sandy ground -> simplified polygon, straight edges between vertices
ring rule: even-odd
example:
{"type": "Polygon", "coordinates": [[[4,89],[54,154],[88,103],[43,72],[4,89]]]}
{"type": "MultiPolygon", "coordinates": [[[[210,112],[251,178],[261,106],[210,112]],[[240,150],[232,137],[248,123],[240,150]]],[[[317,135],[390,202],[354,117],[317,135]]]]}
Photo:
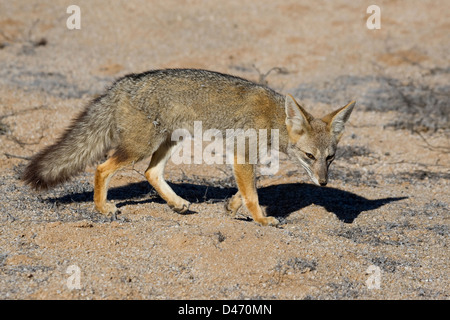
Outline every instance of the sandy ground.
{"type": "Polygon", "coordinates": [[[134,1],[76,1],[81,10],[81,30],[69,30],[66,26],[68,1],[0,1],[0,299],[448,299],[450,294],[449,267],[449,182],[450,178],[449,107],[449,61],[450,25],[446,16],[450,9],[450,1],[376,1],[381,9],[381,30],[366,29],[368,1],[134,1]],[[171,211],[142,177],[147,161],[122,171],[111,180],[110,197],[122,211],[116,217],[106,217],[94,212],[92,198],[93,166],[67,184],[39,194],[24,186],[19,177],[30,156],[53,142],[88,101],[121,75],[168,67],[195,67],[230,73],[269,85],[281,93],[292,93],[312,114],[323,115],[355,98],[357,105],[341,141],[339,155],[332,166],[330,184],[323,188],[315,187],[297,164],[282,156],[280,172],[272,176],[260,176],[258,182],[260,202],[267,212],[283,222],[279,227],[260,227],[241,209],[236,219],[227,216],[223,208],[226,201],[236,190],[229,166],[169,165],[166,176],[177,193],[193,203],[192,214],[181,215],[171,211]]]}

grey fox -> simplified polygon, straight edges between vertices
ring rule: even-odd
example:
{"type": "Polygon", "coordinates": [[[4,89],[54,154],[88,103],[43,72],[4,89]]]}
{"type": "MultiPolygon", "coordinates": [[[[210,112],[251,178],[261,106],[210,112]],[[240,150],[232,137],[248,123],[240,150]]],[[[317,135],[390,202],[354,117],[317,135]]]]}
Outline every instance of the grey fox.
{"type": "MultiPolygon", "coordinates": [[[[171,134],[174,130],[182,128],[192,131],[194,121],[201,121],[205,129],[214,128],[220,130],[233,129],[279,129],[279,149],[299,161],[315,184],[322,186],[327,185],[328,169],[335,156],[336,147],[355,104],[354,101],[320,119],[315,118],[303,109],[291,95],[284,96],[266,87],[238,77],[211,71],[192,69],[165,69],[127,75],[117,80],[105,93],[91,102],[57,141],[33,157],[23,173],[23,180],[36,189],[46,189],[66,181],[89,165],[102,158],[109,150],[113,150],[112,156],[98,166],[95,174],[94,201],[96,209],[104,214],[117,212],[115,205],[106,201],[108,183],[116,171],[130,164],[151,156],[150,164],[144,174],[148,181],[173,210],[182,213],[188,210],[190,203],[177,195],[164,180],[164,168],[178,142],[171,140],[171,134]]],[[[255,165],[247,162],[238,164],[236,154],[233,168],[238,191],[230,200],[226,207],[233,216],[244,203],[255,221],[263,225],[278,225],[276,218],[265,215],[259,204],[255,181],[255,165]]]]}

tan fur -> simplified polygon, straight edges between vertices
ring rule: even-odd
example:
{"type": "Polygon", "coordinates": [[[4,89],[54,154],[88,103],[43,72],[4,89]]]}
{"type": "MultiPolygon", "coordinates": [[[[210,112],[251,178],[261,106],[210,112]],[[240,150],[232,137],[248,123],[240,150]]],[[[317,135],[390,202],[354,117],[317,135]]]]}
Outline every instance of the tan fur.
{"type": "MultiPolygon", "coordinates": [[[[106,93],[89,104],[58,141],[35,156],[25,170],[23,179],[37,189],[45,189],[63,182],[84,169],[86,165],[97,161],[112,148],[116,152],[105,162],[97,167],[95,176],[94,199],[96,209],[105,214],[116,212],[116,207],[107,201],[108,182],[114,174],[123,167],[149,157],[151,161],[145,173],[147,180],[172,209],[181,213],[188,210],[190,203],[177,195],[164,180],[164,167],[177,144],[169,139],[175,129],[187,129],[193,134],[193,121],[202,121],[203,130],[215,128],[224,132],[228,129],[279,129],[279,151],[287,153],[297,158],[316,184],[326,185],[329,163],[327,157],[334,153],[345,123],[351,113],[354,102],[320,119],[316,119],[302,108],[292,96],[283,96],[268,88],[241,78],[210,71],[191,69],[164,69],[129,75],[117,80],[106,93]],[[313,155],[316,160],[307,159],[306,153],[313,155]]],[[[266,217],[259,204],[255,181],[255,169],[253,164],[248,163],[248,147],[245,155],[246,163],[238,164],[235,157],[234,173],[239,191],[231,199],[226,208],[234,215],[243,203],[255,220],[263,225],[275,225],[279,222],[273,217],[266,217]]]]}
{"type": "MultiPolygon", "coordinates": [[[[255,177],[255,170],[254,165],[248,164],[237,164],[235,157],[234,173],[239,192],[237,194],[233,199],[234,199],[233,207],[238,209],[241,205],[238,201],[239,194],[241,198],[246,207],[252,215],[253,220],[265,226],[268,225],[277,225],[278,221],[273,217],[266,217],[259,204],[256,186],[255,177]]],[[[234,214],[237,212],[235,210],[234,214]]]]}

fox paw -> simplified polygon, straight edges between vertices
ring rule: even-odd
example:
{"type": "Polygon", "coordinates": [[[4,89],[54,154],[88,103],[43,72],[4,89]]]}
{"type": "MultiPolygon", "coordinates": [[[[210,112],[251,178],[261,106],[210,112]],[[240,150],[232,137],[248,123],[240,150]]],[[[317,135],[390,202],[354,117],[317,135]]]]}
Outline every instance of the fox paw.
{"type": "Polygon", "coordinates": [[[169,207],[174,211],[178,213],[182,214],[188,211],[191,204],[191,203],[183,199],[180,203],[174,204],[176,203],[168,203],[169,207]]]}
{"type": "Polygon", "coordinates": [[[242,200],[240,196],[239,195],[235,195],[227,201],[225,203],[225,209],[228,214],[233,217],[235,217],[239,209],[241,208],[242,204],[242,200]]]}
{"type": "Polygon", "coordinates": [[[280,223],[276,218],[272,217],[265,217],[257,221],[259,223],[264,226],[276,226],[280,224],[280,223]]]}
{"type": "Polygon", "coordinates": [[[101,213],[105,215],[114,214],[118,212],[118,210],[116,206],[112,203],[105,203],[100,207],[96,206],[97,210],[101,213]]]}
{"type": "Polygon", "coordinates": [[[229,200],[230,201],[226,201],[224,205],[225,210],[231,217],[235,217],[237,212],[237,209],[232,208],[231,205],[231,201],[229,200]]]}

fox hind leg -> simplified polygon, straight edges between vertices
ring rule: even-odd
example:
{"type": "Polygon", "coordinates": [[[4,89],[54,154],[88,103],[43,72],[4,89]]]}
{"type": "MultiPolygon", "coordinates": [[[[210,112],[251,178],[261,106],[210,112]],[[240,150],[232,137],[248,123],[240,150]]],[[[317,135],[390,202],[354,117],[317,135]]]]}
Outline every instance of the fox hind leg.
{"type": "Polygon", "coordinates": [[[107,191],[109,182],[113,175],[119,170],[134,161],[131,159],[125,159],[115,154],[110,158],[103,163],[98,166],[95,174],[94,187],[94,201],[96,209],[100,212],[104,214],[115,213],[118,211],[115,205],[111,203],[107,203],[107,191]]]}
{"type": "Polygon", "coordinates": [[[160,146],[153,154],[149,165],[145,173],[145,175],[148,181],[163,199],[166,201],[170,208],[179,213],[183,213],[189,210],[190,202],[178,196],[167,183],[164,178],[164,170],[167,162],[174,151],[176,146],[176,142],[166,141],[160,145],[160,146]]]}

